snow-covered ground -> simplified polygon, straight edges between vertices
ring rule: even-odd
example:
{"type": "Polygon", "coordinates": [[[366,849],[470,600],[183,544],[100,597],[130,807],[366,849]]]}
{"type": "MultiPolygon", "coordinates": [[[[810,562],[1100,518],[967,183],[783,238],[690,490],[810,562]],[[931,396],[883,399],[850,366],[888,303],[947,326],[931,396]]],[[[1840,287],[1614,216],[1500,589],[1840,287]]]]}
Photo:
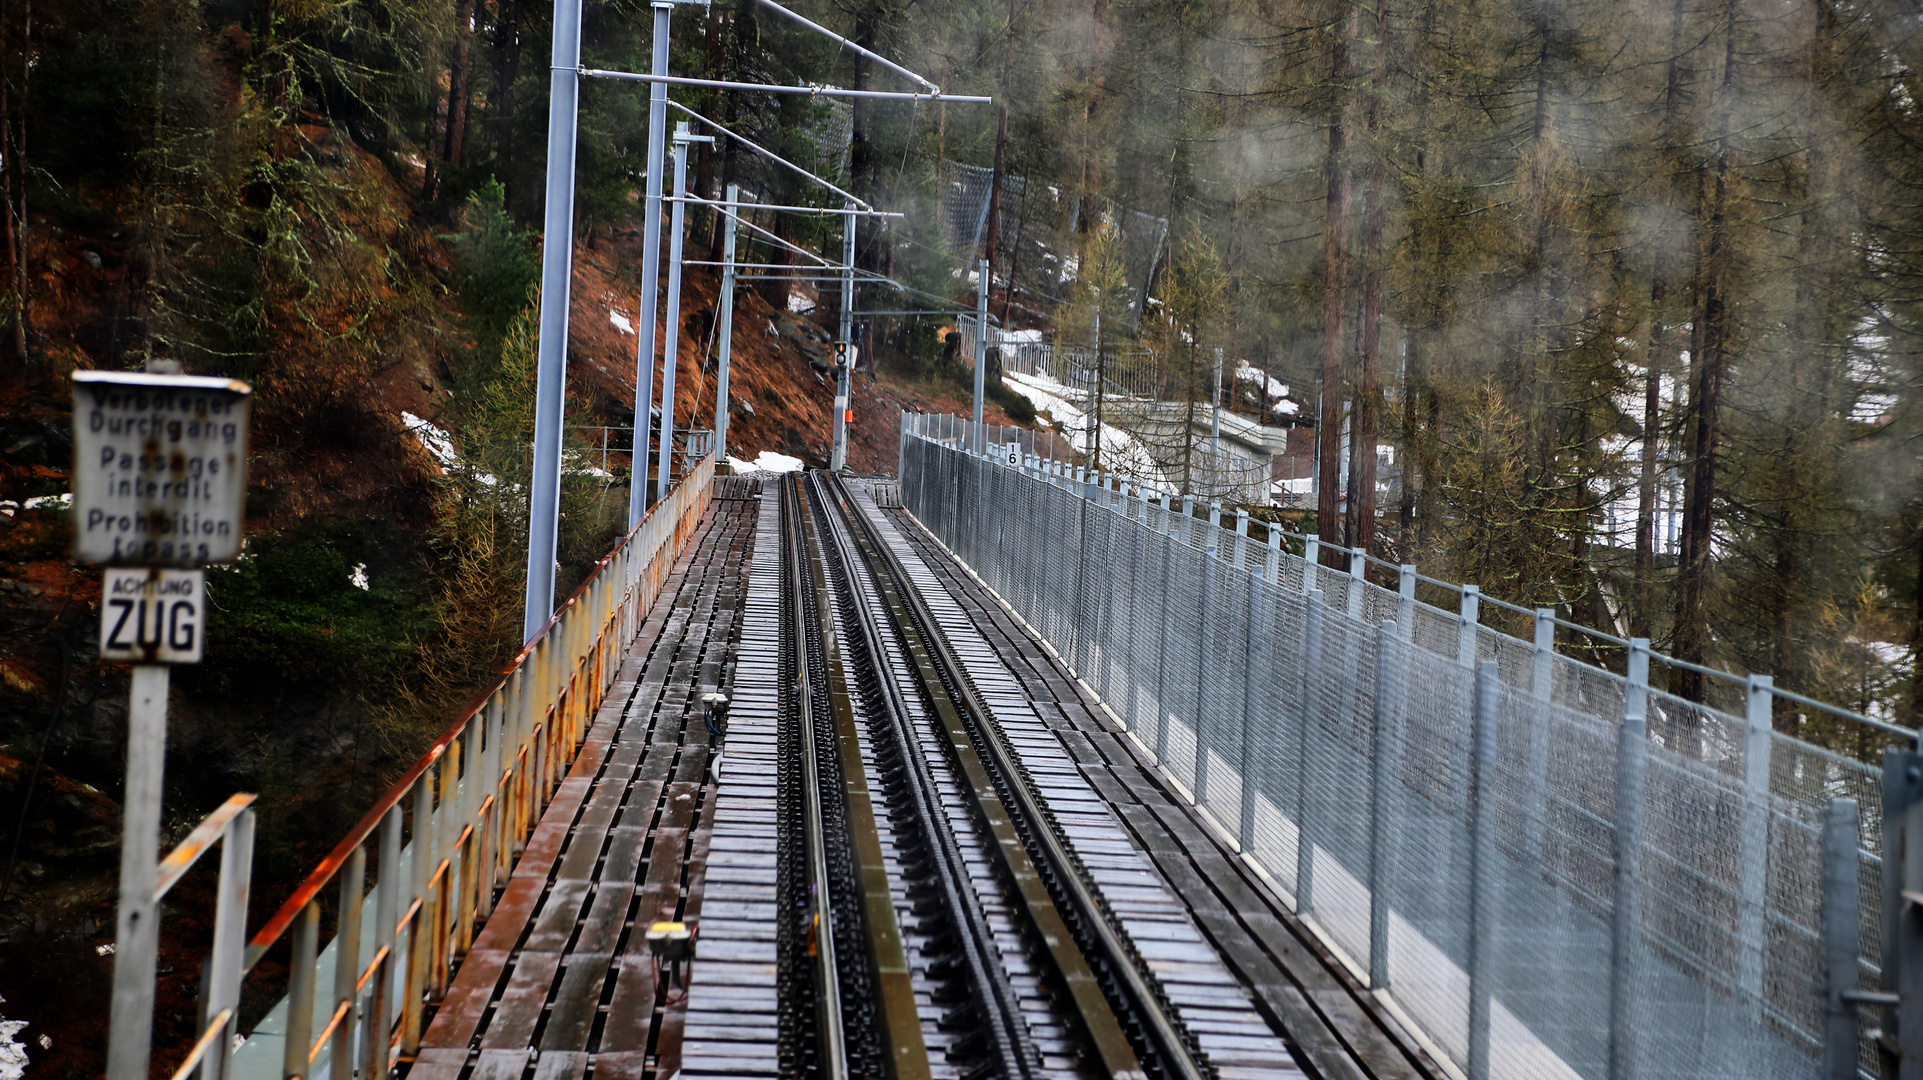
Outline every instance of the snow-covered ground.
{"type": "MultiPolygon", "coordinates": [[[[443,473],[449,473],[461,463],[450,434],[433,423],[404,410],[401,415],[404,426],[418,438],[424,447],[440,466],[443,473]]],[[[481,473],[476,476],[482,483],[492,486],[499,482],[492,474],[481,473]]]]}
{"type": "Polygon", "coordinates": [[[609,314],[610,322],[620,331],[630,336],[635,336],[636,332],[633,323],[620,312],[610,309],[609,314]]]}
{"type": "MultiPolygon", "coordinates": [[[[1064,429],[1064,435],[1076,451],[1085,454],[1089,451],[1087,414],[1075,401],[1081,394],[1046,376],[1019,373],[1004,370],[1003,379],[1033,402],[1038,412],[1047,415],[1064,429]]],[[[1153,485],[1169,486],[1169,481],[1140,443],[1124,430],[1104,422],[1099,435],[1103,461],[1112,469],[1153,485]]]]}
{"type": "Polygon", "coordinates": [[[28,1026],[28,1022],[7,1020],[4,1016],[0,1016],[0,1080],[21,1080],[29,1060],[25,1045],[13,1038],[28,1026]]]}
{"type": "Polygon", "coordinates": [[[805,463],[800,459],[772,451],[763,451],[751,461],[729,456],[728,463],[738,473],[752,471],[775,473],[797,472],[805,469],[805,463]]]}

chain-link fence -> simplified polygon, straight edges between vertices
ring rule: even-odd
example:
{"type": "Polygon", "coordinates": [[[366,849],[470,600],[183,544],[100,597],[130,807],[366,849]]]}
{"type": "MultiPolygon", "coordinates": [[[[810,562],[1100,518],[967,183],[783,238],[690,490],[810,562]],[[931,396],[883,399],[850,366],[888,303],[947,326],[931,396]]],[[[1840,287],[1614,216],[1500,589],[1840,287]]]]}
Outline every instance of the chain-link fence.
{"type": "Polygon", "coordinates": [[[1413,574],[1398,592],[1287,553],[1278,534],[1258,541],[1245,514],[1230,529],[1181,500],[1031,458],[1023,468],[966,454],[966,422],[905,418],[901,471],[903,504],[1051,643],[1175,783],[1228,834],[1311,928],[1453,1066],[1472,1079],[1807,1078],[1826,1060],[1876,1067],[1854,1010],[1826,992],[1877,986],[1880,975],[1880,770],[1853,758],[1773,731],[1768,680],[1754,680],[1747,713],[1727,713],[1650,689],[1648,653],[1632,643],[1623,675],[1555,653],[1553,634],[1525,642],[1478,623],[1472,598],[1456,613],[1417,600],[1413,574]]]}

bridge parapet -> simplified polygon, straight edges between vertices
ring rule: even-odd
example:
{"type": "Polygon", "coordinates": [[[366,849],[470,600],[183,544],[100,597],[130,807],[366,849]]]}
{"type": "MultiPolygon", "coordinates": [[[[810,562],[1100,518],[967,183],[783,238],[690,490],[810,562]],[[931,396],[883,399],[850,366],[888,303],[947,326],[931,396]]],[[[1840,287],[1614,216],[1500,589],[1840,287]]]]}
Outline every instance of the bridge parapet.
{"type": "Polygon", "coordinates": [[[966,420],[904,418],[901,501],[1102,698],[1112,718],[1320,940],[1444,1059],[1468,1077],[1790,1077],[1875,1075],[1873,993],[1882,983],[1882,751],[1914,748],[1917,733],[1776,689],[1765,676],[1736,676],[1653,654],[1645,641],[1623,639],[1352,552],[1338,552],[1184,498],[1030,457],[1020,468],[971,454],[966,420]],[[1651,666],[1690,671],[1708,681],[1699,701],[1652,686],[1651,666]]]}

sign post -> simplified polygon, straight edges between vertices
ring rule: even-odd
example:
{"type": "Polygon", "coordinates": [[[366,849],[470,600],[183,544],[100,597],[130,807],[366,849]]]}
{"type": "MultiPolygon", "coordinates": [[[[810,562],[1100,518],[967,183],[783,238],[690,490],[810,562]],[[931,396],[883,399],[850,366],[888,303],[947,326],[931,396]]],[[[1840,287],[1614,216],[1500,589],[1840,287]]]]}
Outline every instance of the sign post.
{"type": "Polygon", "coordinates": [[[75,559],[102,564],[101,658],[133,661],[108,1071],[109,1080],[144,1080],[148,1076],[158,939],[157,852],[162,810],[169,664],[199,662],[203,651],[204,566],[236,559],[241,550],[251,386],[233,380],[166,373],[75,372],[73,486],[75,559]]]}

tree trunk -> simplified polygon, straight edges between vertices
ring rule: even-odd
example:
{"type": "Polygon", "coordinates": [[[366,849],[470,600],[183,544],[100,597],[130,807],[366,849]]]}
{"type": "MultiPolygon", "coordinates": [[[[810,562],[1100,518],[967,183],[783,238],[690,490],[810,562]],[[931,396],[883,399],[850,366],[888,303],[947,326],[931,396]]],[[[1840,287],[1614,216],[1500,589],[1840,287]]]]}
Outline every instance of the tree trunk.
{"type": "Polygon", "coordinates": [[[463,164],[470,95],[470,76],[473,0],[460,0],[456,12],[454,53],[450,71],[450,86],[448,98],[448,115],[445,144],[445,158],[450,168],[458,168],[463,164]]]}
{"type": "MultiPolygon", "coordinates": [[[[1702,348],[1694,368],[1691,480],[1684,509],[1679,605],[1674,647],[1677,658],[1699,664],[1705,661],[1708,643],[1708,614],[1719,447],[1721,393],[1729,334],[1727,263],[1727,213],[1733,152],[1729,144],[1730,117],[1725,113],[1720,129],[1718,153],[1707,181],[1708,202],[1700,263],[1702,348]]],[[[1728,17],[1723,92],[1727,101],[1736,65],[1733,4],[1728,17]]],[[[1701,699],[1702,676],[1680,671],[1678,692],[1692,700],[1701,699]]]]}
{"type": "Polygon", "coordinates": [[[1321,399],[1318,421],[1317,529],[1324,545],[1339,545],[1342,524],[1338,506],[1340,476],[1339,455],[1346,352],[1344,327],[1347,304],[1347,249],[1351,178],[1347,159],[1346,136],[1349,65],[1347,42],[1355,29],[1356,11],[1350,8],[1331,46],[1331,81],[1336,97],[1332,103],[1327,153],[1324,240],[1324,282],[1321,399]]]}
{"type": "Polygon", "coordinates": [[[1373,550],[1375,540],[1378,420],[1381,392],[1379,351],[1381,314],[1382,246],[1384,223],[1382,150],[1379,130],[1386,73],[1384,38],[1387,32],[1386,0],[1376,0],[1371,86],[1365,125],[1368,157],[1364,167],[1364,228],[1362,251],[1361,309],[1359,331],[1359,376],[1351,450],[1351,473],[1354,495],[1349,507],[1350,545],[1367,553],[1373,550]]]}
{"type": "Polygon", "coordinates": [[[1658,467],[1660,455],[1661,388],[1665,327],[1661,306],[1667,291],[1666,283],[1659,277],[1651,286],[1651,325],[1646,363],[1641,454],[1638,481],[1638,503],[1633,574],[1635,595],[1630,628],[1631,636],[1649,637],[1656,600],[1654,593],[1654,537],[1658,467]]]}

